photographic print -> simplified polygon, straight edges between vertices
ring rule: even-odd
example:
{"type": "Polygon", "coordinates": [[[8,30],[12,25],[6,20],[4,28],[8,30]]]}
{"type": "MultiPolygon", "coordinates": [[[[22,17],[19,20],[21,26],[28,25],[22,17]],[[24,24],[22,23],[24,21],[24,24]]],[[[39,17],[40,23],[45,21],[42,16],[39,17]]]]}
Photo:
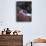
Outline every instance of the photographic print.
{"type": "Polygon", "coordinates": [[[46,46],[46,39],[44,38],[37,38],[36,40],[35,38],[32,44],[32,46],[46,46]]]}
{"type": "Polygon", "coordinates": [[[32,1],[16,1],[16,21],[19,22],[31,22],[32,20],[32,1]]]}

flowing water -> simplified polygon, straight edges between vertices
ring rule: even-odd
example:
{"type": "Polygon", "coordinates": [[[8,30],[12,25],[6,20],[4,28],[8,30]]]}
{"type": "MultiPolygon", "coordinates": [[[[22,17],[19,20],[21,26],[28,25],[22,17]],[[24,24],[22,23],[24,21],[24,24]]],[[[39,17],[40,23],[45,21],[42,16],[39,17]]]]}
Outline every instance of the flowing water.
{"type": "Polygon", "coordinates": [[[46,46],[46,43],[33,43],[32,46],[46,46]]]}

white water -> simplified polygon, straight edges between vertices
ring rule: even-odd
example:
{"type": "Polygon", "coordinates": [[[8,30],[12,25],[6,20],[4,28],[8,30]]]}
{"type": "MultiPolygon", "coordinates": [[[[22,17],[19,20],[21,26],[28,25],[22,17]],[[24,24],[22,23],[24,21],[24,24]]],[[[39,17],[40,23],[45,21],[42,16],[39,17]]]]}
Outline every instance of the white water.
{"type": "Polygon", "coordinates": [[[46,46],[46,43],[33,43],[32,46],[46,46]]]}

